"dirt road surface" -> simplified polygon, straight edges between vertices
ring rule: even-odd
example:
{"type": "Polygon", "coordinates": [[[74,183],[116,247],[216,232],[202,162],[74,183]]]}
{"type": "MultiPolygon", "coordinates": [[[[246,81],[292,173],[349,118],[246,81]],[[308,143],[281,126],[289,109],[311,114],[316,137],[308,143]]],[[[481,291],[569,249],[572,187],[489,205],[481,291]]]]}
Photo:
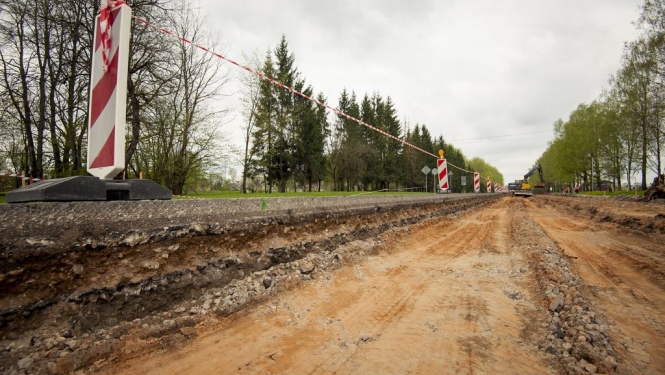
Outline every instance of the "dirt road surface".
{"type": "MultiPolygon", "coordinates": [[[[98,369],[108,374],[213,374],[228,373],[251,374],[386,374],[530,374],[597,373],[662,374],[665,365],[665,247],[657,213],[664,212],[663,205],[647,206],[630,202],[586,201],[569,198],[505,198],[487,207],[429,221],[382,235],[368,256],[345,260],[338,270],[320,272],[311,280],[222,319],[210,319],[200,323],[189,341],[170,347],[155,346],[149,351],[126,350],[125,355],[98,369]],[[611,221],[631,211],[639,212],[641,220],[652,220],[636,230],[611,221]],[[598,207],[603,207],[603,218],[597,219],[598,207]],[[586,205],[594,207],[588,215],[586,205]]],[[[356,253],[369,249],[361,242],[344,245],[356,253]]]]}
{"type": "MultiPolygon", "coordinates": [[[[0,230],[0,373],[15,375],[34,374],[494,374],[664,374],[665,363],[665,201],[644,202],[637,197],[607,198],[553,195],[526,198],[481,194],[318,200],[269,200],[267,211],[257,202],[145,202],[124,216],[94,219],[94,227],[76,227],[77,217],[93,218],[96,207],[86,204],[33,205],[0,207],[0,216],[12,219],[22,212],[32,219],[24,222],[2,220],[0,230]]],[[[107,208],[126,213],[124,203],[112,203],[107,208]]]]}

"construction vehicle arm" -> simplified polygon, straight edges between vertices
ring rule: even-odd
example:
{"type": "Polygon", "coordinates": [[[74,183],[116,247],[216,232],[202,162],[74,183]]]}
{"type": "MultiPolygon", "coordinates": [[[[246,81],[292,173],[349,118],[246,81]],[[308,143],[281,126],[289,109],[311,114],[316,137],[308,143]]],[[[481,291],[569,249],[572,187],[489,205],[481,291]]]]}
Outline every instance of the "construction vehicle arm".
{"type": "Polygon", "coordinates": [[[541,165],[539,164],[538,163],[535,167],[526,174],[524,176],[524,181],[527,182],[529,178],[530,177],[536,172],[540,173],[539,174],[540,181],[541,183],[545,182],[544,179],[541,165]]]}
{"type": "Polygon", "coordinates": [[[535,165],[528,173],[524,175],[524,179],[521,186],[520,190],[515,191],[514,195],[529,196],[533,195],[535,189],[542,192],[547,192],[547,187],[544,180],[542,168],[540,164],[535,165]],[[529,181],[529,177],[536,173],[537,171],[540,179],[540,183],[534,184],[533,189],[529,181]]]}

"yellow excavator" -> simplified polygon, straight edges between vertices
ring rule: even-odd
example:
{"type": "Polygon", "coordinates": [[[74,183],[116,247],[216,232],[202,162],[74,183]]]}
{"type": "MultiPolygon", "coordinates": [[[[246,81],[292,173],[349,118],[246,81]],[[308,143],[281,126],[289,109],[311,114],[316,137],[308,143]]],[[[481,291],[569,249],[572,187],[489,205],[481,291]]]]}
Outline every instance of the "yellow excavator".
{"type": "Polygon", "coordinates": [[[528,197],[533,195],[534,193],[539,194],[547,192],[547,187],[545,181],[543,177],[542,165],[538,164],[526,174],[525,173],[524,178],[521,182],[521,185],[519,189],[517,189],[512,192],[514,196],[521,196],[528,197]],[[532,185],[529,182],[529,178],[536,172],[539,174],[540,182],[532,185]]]}

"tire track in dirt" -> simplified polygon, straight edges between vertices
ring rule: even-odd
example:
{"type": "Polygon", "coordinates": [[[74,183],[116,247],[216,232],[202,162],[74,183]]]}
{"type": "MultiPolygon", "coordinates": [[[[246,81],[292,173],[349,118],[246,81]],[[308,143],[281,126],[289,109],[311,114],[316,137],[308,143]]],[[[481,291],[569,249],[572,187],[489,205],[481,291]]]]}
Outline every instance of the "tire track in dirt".
{"type": "MultiPolygon", "coordinates": [[[[464,226],[453,225],[445,237],[435,236],[424,236],[422,240],[416,241],[415,247],[419,249],[425,249],[426,256],[418,260],[416,268],[413,262],[413,254],[407,250],[397,254],[378,268],[385,270],[385,274],[390,280],[385,280],[393,286],[390,290],[401,292],[391,295],[390,291],[386,294],[375,294],[371,305],[375,311],[370,317],[370,325],[364,328],[367,332],[359,339],[364,342],[368,337],[372,341],[382,335],[390,335],[395,332],[395,341],[411,342],[416,340],[422,327],[426,322],[416,322],[408,315],[422,299],[422,294],[427,290],[428,279],[418,282],[406,291],[400,279],[408,277],[417,279],[420,267],[428,267],[429,271],[442,269],[452,259],[464,252],[467,245],[474,239],[486,239],[490,228],[483,226],[478,223],[473,222],[464,226]],[[456,236],[460,238],[452,244],[445,246],[449,239],[456,236]]],[[[360,351],[355,349],[341,364],[336,360],[330,360],[320,368],[321,373],[331,373],[349,366],[348,370],[358,367],[361,362],[358,358],[360,351]]],[[[390,358],[399,358],[400,362],[418,356],[417,352],[405,355],[403,347],[396,351],[391,348],[384,348],[377,342],[377,349],[369,346],[367,350],[378,355],[386,351],[391,353],[390,358]]],[[[431,229],[437,232],[441,230],[441,225],[433,225],[431,229]]],[[[473,357],[473,353],[469,353],[469,357],[473,357]]],[[[390,371],[390,367],[386,367],[386,371],[390,371]]],[[[366,357],[365,352],[360,357],[366,357]]],[[[354,315],[359,313],[354,311],[354,315]]],[[[432,298],[431,293],[428,297],[432,298]]]]}
{"type": "Polygon", "coordinates": [[[650,274],[662,275],[665,271],[662,262],[657,259],[659,251],[662,257],[662,244],[648,241],[647,237],[629,236],[607,229],[600,225],[584,219],[563,214],[552,216],[551,209],[528,201],[526,206],[530,215],[570,258],[571,264],[589,287],[597,303],[603,308],[613,324],[610,334],[614,347],[624,362],[623,372],[637,374],[661,374],[665,364],[665,298],[664,288],[661,279],[650,277],[650,274]]]}
{"type": "Polygon", "coordinates": [[[541,374],[556,373],[548,365],[551,357],[539,351],[530,341],[540,333],[539,325],[546,316],[538,308],[526,262],[518,251],[512,250],[510,227],[511,214],[505,205],[494,205],[482,210],[413,226],[407,235],[384,235],[385,247],[380,255],[370,257],[361,263],[347,266],[299,288],[286,292],[246,313],[233,315],[216,328],[205,333],[189,345],[174,351],[148,355],[104,369],[110,374],[135,374],[218,373],[235,372],[241,374],[279,373],[302,374],[334,373],[341,374],[369,373],[468,374],[541,374]]]}

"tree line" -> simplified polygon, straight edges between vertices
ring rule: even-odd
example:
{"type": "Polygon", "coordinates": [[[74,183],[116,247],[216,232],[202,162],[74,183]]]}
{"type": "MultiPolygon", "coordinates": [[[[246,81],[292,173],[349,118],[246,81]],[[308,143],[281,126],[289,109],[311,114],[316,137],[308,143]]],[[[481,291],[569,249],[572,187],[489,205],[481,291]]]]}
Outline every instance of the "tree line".
{"type": "MultiPolygon", "coordinates": [[[[253,76],[244,80],[245,153],[242,159],[243,169],[243,190],[285,191],[289,185],[294,190],[310,191],[320,189],[324,182],[333,191],[350,191],[392,190],[424,187],[428,178],[428,186],[432,189],[432,175],[425,175],[420,171],[424,166],[437,167],[434,158],[364,126],[346,116],[327,113],[326,109],[285,88],[275,85],[268,80],[253,76]]],[[[399,120],[396,106],[390,96],[384,97],[377,92],[359,97],[355,92],[344,89],[338,99],[338,110],[375,127],[389,134],[435,154],[444,149],[447,161],[465,169],[481,168],[483,174],[492,173],[498,182],[503,183],[503,177],[496,169],[479,158],[468,161],[461,151],[445,141],[442,135],[433,137],[425,124],[417,124],[412,128],[399,120]]],[[[275,49],[267,52],[262,60],[255,55],[250,59],[254,68],[267,77],[280,82],[310,97],[314,97],[314,91],[295,66],[295,55],[289,51],[287,39],[283,36],[275,49]]],[[[472,174],[462,173],[450,167],[453,192],[473,191],[472,174]],[[467,186],[461,186],[462,175],[467,178],[467,186]]],[[[315,96],[319,102],[324,103],[328,100],[321,92],[315,96]]]]}
{"type": "Polygon", "coordinates": [[[646,0],[641,7],[641,14],[636,24],[640,33],[637,39],[626,43],[622,57],[620,69],[610,78],[609,85],[598,99],[589,104],[582,103],[571,113],[566,121],[559,119],[554,124],[555,137],[538,161],[544,168],[547,180],[561,187],[582,184],[587,190],[611,187],[619,189],[639,175],[641,190],[647,189],[647,173],[663,173],[663,156],[665,149],[665,0],[646,0]]]}

